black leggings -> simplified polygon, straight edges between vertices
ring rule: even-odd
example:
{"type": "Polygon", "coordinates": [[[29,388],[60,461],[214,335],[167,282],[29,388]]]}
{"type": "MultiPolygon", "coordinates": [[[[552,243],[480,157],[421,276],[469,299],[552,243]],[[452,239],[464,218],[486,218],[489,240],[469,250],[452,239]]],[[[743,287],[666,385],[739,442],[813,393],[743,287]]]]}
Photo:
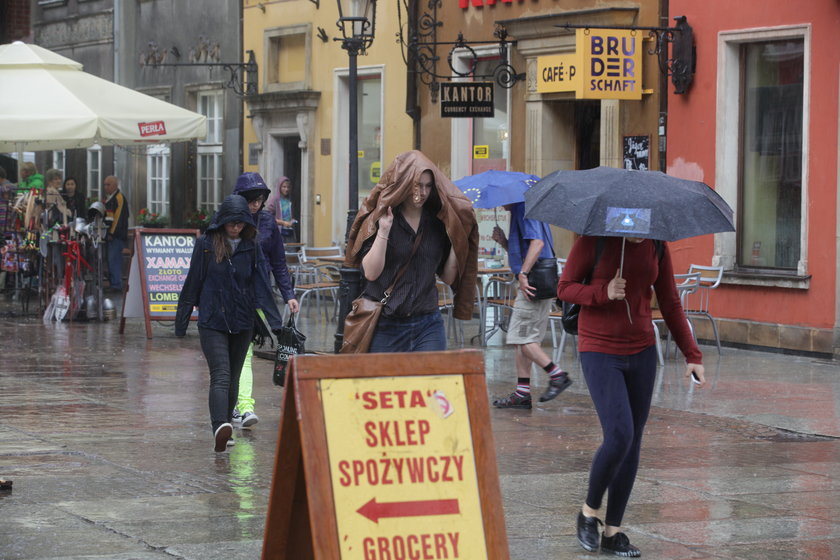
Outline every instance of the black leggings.
{"type": "Polygon", "coordinates": [[[209,397],[208,397],[211,422],[211,429],[214,433],[221,424],[231,422],[232,414],[238,398],[239,379],[246,355],[251,342],[252,334],[251,330],[233,334],[223,332],[212,329],[199,327],[199,331],[201,346],[209,368],[210,378],[209,397]]]}
{"type": "Polygon", "coordinates": [[[619,527],[634,484],[639,462],[641,442],[650,407],[656,372],[657,357],[654,345],[636,355],[618,355],[595,352],[582,352],[580,356],[584,375],[602,427],[603,441],[593,457],[586,504],[593,509],[600,509],[604,494],[608,489],[609,493],[605,524],[619,527]]]}

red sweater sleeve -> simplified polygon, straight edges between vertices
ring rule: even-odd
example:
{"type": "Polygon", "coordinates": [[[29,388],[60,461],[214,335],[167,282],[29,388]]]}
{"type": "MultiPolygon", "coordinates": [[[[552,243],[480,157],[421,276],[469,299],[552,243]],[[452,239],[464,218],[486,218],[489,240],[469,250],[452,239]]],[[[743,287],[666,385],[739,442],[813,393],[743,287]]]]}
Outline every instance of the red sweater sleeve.
{"type": "Polygon", "coordinates": [[[702,355],[693,337],[680,301],[679,294],[674,281],[674,275],[670,252],[666,246],[663,257],[659,265],[659,274],[654,284],[654,288],[662,315],[679,348],[683,353],[688,363],[702,364],[702,355]]]}

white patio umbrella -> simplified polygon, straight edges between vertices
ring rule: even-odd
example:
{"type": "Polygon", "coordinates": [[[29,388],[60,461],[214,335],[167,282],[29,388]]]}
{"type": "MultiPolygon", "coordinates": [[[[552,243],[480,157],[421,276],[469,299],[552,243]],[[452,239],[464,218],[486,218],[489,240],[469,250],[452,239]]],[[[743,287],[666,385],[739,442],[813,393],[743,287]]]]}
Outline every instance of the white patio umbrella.
{"type": "Polygon", "coordinates": [[[159,143],[183,141],[206,136],[206,120],[204,116],[84,72],[81,64],[36,45],[16,42],[0,46],[0,131],[0,152],[51,150],[88,147],[92,145],[135,145],[139,143],[159,143]]]}

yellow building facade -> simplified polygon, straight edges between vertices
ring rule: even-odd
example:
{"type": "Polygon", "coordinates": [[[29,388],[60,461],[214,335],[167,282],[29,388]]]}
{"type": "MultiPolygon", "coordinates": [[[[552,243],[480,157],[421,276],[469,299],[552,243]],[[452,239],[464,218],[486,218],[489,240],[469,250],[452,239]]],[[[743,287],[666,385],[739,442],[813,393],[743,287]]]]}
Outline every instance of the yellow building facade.
{"type": "MultiPolygon", "coordinates": [[[[323,246],[343,242],[347,224],[349,151],[348,54],[335,39],[342,36],[336,25],[339,16],[336,2],[328,0],[243,0],[243,52],[253,51],[259,68],[258,94],[246,96],[243,146],[245,170],[260,172],[274,192],[280,177],[289,177],[293,186],[293,214],[299,221],[298,240],[312,246],[323,246]]],[[[367,53],[358,57],[358,115],[359,201],[363,200],[381,172],[397,154],[413,148],[413,122],[406,114],[406,68],[400,46],[394,41],[398,30],[397,2],[380,2],[377,11],[375,39],[367,53]]]]}

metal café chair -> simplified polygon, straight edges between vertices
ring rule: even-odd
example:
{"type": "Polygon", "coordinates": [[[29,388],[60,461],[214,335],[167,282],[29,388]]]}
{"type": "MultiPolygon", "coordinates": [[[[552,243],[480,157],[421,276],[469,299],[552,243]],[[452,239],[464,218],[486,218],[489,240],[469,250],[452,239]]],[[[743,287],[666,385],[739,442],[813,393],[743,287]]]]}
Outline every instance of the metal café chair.
{"type": "Polygon", "coordinates": [[[691,264],[689,268],[689,273],[700,273],[700,278],[699,285],[696,291],[688,295],[686,299],[683,303],[683,307],[688,317],[697,316],[702,316],[707,318],[711,325],[719,354],[721,353],[721,345],[718,331],[714,317],[710,314],[710,301],[711,291],[715,289],[720,285],[723,275],[723,266],[707,266],[691,264]]]}
{"type": "Polygon", "coordinates": [[[447,337],[452,337],[459,346],[464,347],[464,339],[463,328],[459,321],[454,316],[454,297],[453,292],[450,286],[438,279],[436,283],[438,295],[438,308],[441,313],[446,316],[447,332],[447,337]]]}
{"type": "Polygon", "coordinates": [[[517,283],[516,277],[509,274],[495,275],[489,278],[484,289],[484,304],[481,310],[481,324],[482,346],[486,346],[487,341],[499,330],[506,332],[509,319],[512,312],[516,295],[517,283]],[[487,323],[492,311],[493,323],[488,330],[487,323]]]}
{"type": "MultiPolygon", "coordinates": [[[[664,317],[659,307],[654,293],[651,304],[652,320],[655,336],[658,356],[660,365],[664,365],[664,355],[668,355],[670,346],[671,336],[670,330],[668,333],[663,353],[659,325],[665,325],[664,317]]],[[[697,291],[700,283],[700,273],[691,273],[689,274],[675,274],[674,277],[680,299],[681,304],[685,310],[685,303],[690,295],[697,291]]],[[[696,338],[693,325],[686,313],[686,321],[693,336],[696,338]]]]}
{"type": "Polygon", "coordinates": [[[323,303],[325,310],[325,318],[331,321],[329,308],[323,300],[331,299],[333,308],[333,317],[337,317],[336,308],[338,304],[339,268],[338,264],[331,264],[317,261],[321,257],[341,257],[341,250],[340,246],[322,247],[312,247],[302,246],[299,255],[295,278],[295,292],[303,314],[306,300],[314,296],[316,301],[316,308],[319,312],[323,303]]]}

